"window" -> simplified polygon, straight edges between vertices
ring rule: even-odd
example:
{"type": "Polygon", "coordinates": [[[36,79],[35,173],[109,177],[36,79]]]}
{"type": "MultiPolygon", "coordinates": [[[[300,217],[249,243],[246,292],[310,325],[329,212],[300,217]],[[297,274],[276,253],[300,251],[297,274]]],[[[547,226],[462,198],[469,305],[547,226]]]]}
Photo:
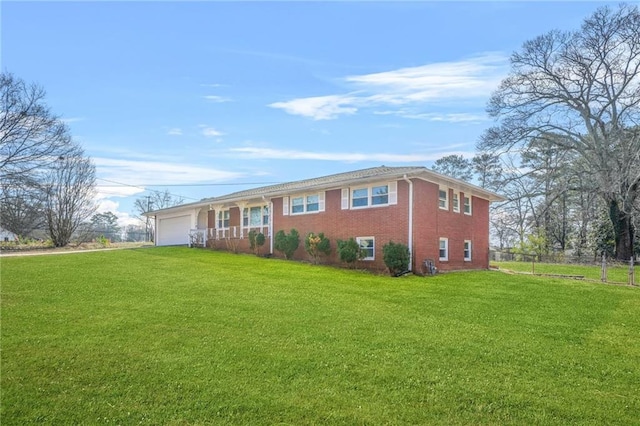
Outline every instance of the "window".
{"type": "Polygon", "coordinates": [[[293,214],[300,213],[304,213],[304,197],[296,197],[291,199],[291,213],[293,214]]]}
{"type": "Polygon", "coordinates": [[[352,194],[352,208],[385,205],[389,205],[389,185],[380,185],[371,187],[353,189],[352,194]]]}
{"type": "Polygon", "coordinates": [[[363,207],[368,206],[368,188],[363,188],[361,189],[354,189],[352,193],[352,207],[363,207]]]}
{"type": "Polygon", "coordinates": [[[341,195],[341,209],[343,210],[382,206],[396,205],[398,197],[397,180],[383,184],[374,184],[370,186],[350,188],[342,188],[341,195]]]}
{"type": "Polygon", "coordinates": [[[439,208],[441,209],[448,210],[448,190],[444,189],[440,189],[439,192],[439,208]]]}
{"type": "Polygon", "coordinates": [[[471,198],[466,196],[464,196],[464,213],[468,215],[470,215],[472,214],[471,207],[471,198]]]}
{"type": "Polygon", "coordinates": [[[446,238],[440,238],[439,243],[439,260],[442,261],[447,261],[448,259],[448,239],[446,238]]]}
{"type": "Polygon", "coordinates": [[[464,260],[467,261],[471,261],[471,245],[472,247],[471,241],[467,240],[465,240],[464,243],[464,260]]]}
{"type": "Polygon", "coordinates": [[[358,243],[362,252],[364,252],[363,260],[374,260],[375,256],[375,237],[357,237],[356,240],[358,243]]]}
{"type": "Polygon", "coordinates": [[[222,229],[229,228],[229,221],[230,217],[229,210],[223,210],[218,212],[218,221],[217,228],[222,229]]]}
{"type": "Polygon", "coordinates": [[[381,186],[377,186],[372,188],[372,192],[371,205],[384,205],[388,204],[388,195],[389,191],[388,189],[388,185],[381,186]]]}
{"type": "Polygon", "coordinates": [[[314,194],[308,194],[291,197],[291,214],[298,214],[311,213],[315,212],[324,211],[324,192],[314,194]]]}
{"type": "Polygon", "coordinates": [[[453,211],[457,213],[461,212],[460,211],[459,195],[456,191],[455,193],[454,191],[452,199],[453,211]]]}
{"type": "Polygon", "coordinates": [[[262,225],[267,225],[269,216],[268,215],[268,207],[266,206],[261,207],[257,207],[243,208],[243,227],[259,227],[262,225]]]}
{"type": "Polygon", "coordinates": [[[306,210],[307,212],[311,212],[318,211],[319,209],[319,196],[317,195],[310,195],[306,197],[306,210]]]}

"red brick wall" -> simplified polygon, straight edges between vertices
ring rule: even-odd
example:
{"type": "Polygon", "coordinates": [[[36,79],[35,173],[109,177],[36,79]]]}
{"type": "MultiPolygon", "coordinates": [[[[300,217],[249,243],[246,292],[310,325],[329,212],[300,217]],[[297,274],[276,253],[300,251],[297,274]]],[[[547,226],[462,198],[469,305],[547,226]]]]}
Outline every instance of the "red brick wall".
{"type": "MultiPolygon", "coordinates": [[[[341,210],[341,189],[330,190],[325,192],[325,211],[321,212],[286,216],[282,215],[282,198],[273,199],[273,212],[274,234],[281,229],[289,234],[291,228],[295,228],[299,233],[301,238],[300,246],[295,254],[295,258],[307,260],[308,256],[304,249],[304,239],[309,232],[318,233],[322,232],[331,240],[332,255],[327,259],[327,263],[340,263],[337,253],[337,239],[346,240],[352,237],[375,237],[375,252],[373,261],[360,261],[357,266],[375,270],[387,270],[383,260],[382,247],[391,240],[397,243],[407,244],[408,240],[408,184],[402,180],[398,184],[398,204],[394,205],[348,210],[341,210]]],[[[277,252],[273,255],[281,256],[277,252]]]]}
{"type": "MultiPolygon", "coordinates": [[[[454,190],[449,190],[448,211],[438,208],[439,185],[414,178],[413,188],[414,192],[413,243],[413,270],[420,274],[424,259],[434,259],[439,270],[472,269],[488,269],[489,219],[489,201],[472,196],[472,215],[464,214],[463,195],[460,191],[460,212],[453,212],[452,199],[454,190]],[[441,237],[448,238],[448,261],[439,261],[439,241],[441,237]],[[472,261],[463,261],[464,240],[472,241],[472,261]]],[[[340,264],[337,252],[337,239],[345,240],[354,237],[375,237],[375,259],[371,261],[359,261],[358,267],[381,271],[386,270],[383,259],[382,247],[390,241],[408,244],[408,224],[409,184],[401,179],[397,186],[398,204],[394,205],[357,209],[341,210],[341,189],[325,191],[325,211],[321,212],[286,216],[282,214],[283,197],[274,198],[272,211],[273,235],[281,229],[288,233],[293,227],[300,233],[300,245],[293,258],[304,260],[309,258],[304,248],[304,239],[309,232],[322,233],[331,241],[332,253],[324,263],[340,264]]],[[[230,208],[230,226],[240,226],[242,221],[240,209],[230,208]]],[[[249,242],[246,235],[238,244],[238,252],[249,252],[249,242]]],[[[215,227],[216,211],[209,215],[209,225],[215,227]]],[[[215,246],[221,249],[227,249],[225,241],[218,241],[215,246]]],[[[268,240],[261,252],[266,253],[270,250],[268,240]]],[[[282,257],[281,253],[275,252],[273,256],[282,257]]]]}
{"type": "Polygon", "coordinates": [[[464,214],[463,193],[459,192],[460,212],[454,212],[452,202],[454,190],[449,188],[448,210],[439,209],[438,202],[439,185],[433,183],[416,180],[414,186],[414,239],[416,271],[420,270],[424,259],[434,259],[439,270],[474,269],[488,269],[489,219],[489,201],[475,197],[471,198],[472,206],[471,215],[464,214]],[[448,238],[448,261],[439,261],[439,238],[448,238]],[[464,240],[471,240],[472,250],[471,261],[464,261],[464,240]]]}

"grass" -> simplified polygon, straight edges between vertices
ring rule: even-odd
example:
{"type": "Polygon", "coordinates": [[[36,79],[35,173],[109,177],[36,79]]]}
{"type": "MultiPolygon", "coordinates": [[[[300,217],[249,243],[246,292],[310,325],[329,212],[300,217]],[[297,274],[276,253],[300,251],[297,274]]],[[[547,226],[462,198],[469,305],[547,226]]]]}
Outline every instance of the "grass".
{"type": "Polygon", "coordinates": [[[278,260],[184,248],[149,248],[145,249],[1,259],[2,339],[0,422],[4,425],[47,424],[252,424],[356,424],[551,424],[631,425],[640,423],[640,289],[484,271],[446,274],[428,278],[412,277],[394,278],[278,260]]]}
{"type": "MultiPolygon", "coordinates": [[[[503,269],[519,272],[542,274],[555,274],[564,275],[583,276],[588,279],[597,280],[601,279],[601,265],[586,265],[562,264],[531,262],[504,261],[502,262],[491,262],[491,264],[503,269]]],[[[619,264],[615,265],[609,264],[607,268],[607,281],[617,283],[628,283],[629,266],[619,264]]],[[[634,265],[636,286],[640,284],[640,266],[634,265]]]]}

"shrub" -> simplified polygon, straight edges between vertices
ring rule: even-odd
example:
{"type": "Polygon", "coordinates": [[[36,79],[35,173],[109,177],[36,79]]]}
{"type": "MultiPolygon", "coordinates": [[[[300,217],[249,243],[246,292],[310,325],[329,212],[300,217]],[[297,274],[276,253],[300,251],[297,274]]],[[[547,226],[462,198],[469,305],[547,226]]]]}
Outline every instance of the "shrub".
{"type": "Polygon", "coordinates": [[[319,258],[323,255],[329,255],[331,249],[330,244],[330,240],[325,237],[323,233],[320,233],[316,235],[312,232],[307,235],[305,239],[305,249],[312,259],[313,263],[317,264],[319,262],[319,258]]]}
{"type": "Polygon", "coordinates": [[[266,237],[261,233],[254,230],[250,230],[248,234],[249,242],[251,251],[258,256],[260,252],[260,248],[264,245],[266,241],[266,237]]]}
{"type": "Polygon", "coordinates": [[[337,240],[338,252],[341,261],[349,264],[353,264],[364,257],[364,252],[360,248],[359,243],[353,238],[349,238],[351,239],[345,241],[341,240],[337,240]]]}
{"type": "Polygon", "coordinates": [[[250,249],[252,252],[256,253],[256,250],[257,246],[256,241],[257,231],[255,230],[250,230],[248,234],[250,249]]]}
{"type": "Polygon", "coordinates": [[[265,244],[266,240],[266,238],[264,234],[262,233],[258,233],[256,236],[255,242],[256,246],[256,254],[259,254],[260,252],[261,247],[265,244]]]}
{"type": "Polygon", "coordinates": [[[109,239],[107,239],[104,235],[100,235],[100,236],[96,238],[96,243],[97,243],[104,247],[107,247],[110,243],[109,239]]]}
{"type": "Polygon", "coordinates": [[[278,251],[283,253],[286,259],[291,259],[295,251],[299,245],[299,234],[297,230],[291,228],[290,234],[286,234],[283,230],[278,231],[275,236],[274,241],[274,249],[278,251]]]}
{"type": "Polygon", "coordinates": [[[389,243],[383,246],[383,257],[385,265],[388,267],[390,274],[395,276],[407,271],[410,261],[410,257],[409,248],[405,245],[401,243],[395,243],[391,241],[389,243]]]}

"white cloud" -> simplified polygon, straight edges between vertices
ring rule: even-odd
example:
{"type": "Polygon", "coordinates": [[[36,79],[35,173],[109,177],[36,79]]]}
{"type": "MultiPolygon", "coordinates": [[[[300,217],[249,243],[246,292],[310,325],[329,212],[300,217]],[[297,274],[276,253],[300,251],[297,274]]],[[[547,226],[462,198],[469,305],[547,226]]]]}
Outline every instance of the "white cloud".
{"type": "Polygon", "coordinates": [[[481,97],[487,96],[496,88],[504,73],[507,60],[505,56],[494,54],[487,54],[465,60],[454,62],[442,62],[372,74],[346,77],[346,80],[375,93],[370,99],[376,99],[383,103],[401,104],[441,99],[481,97]]]}
{"type": "Polygon", "coordinates": [[[141,225],[140,219],[132,216],[128,213],[119,210],[120,206],[118,202],[111,200],[106,199],[98,200],[98,205],[96,213],[102,213],[111,212],[118,217],[118,225],[123,228],[129,225],[141,225]]]}
{"type": "Polygon", "coordinates": [[[106,180],[101,179],[97,177],[98,183],[96,189],[96,199],[100,200],[109,198],[118,197],[129,197],[134,195],[145,191],[145,189],[141,187],[132,186],[126,185],[116,185],[106,180]]]}
{"type": "MultiPolygon", "coordinates": [[[[133,160],[98,157],[92,158],[96,165],[99,176],[105,180],[135,186],[141,186],[145,184],[163,185],[196,183],[201,182],[215,182],[232,180],[243,176],[242,173],[219,170],[214,168],[182,163],[163,161],[153,161],[133,160]]],[[[134,191],[128,189],[122,191],[134,191]]]]}
{"type": "Polygon", "coordinates": [[[394,115],[407,118],[438,122],[465,123],[463,122],[474,123],[482,122],[488,120],[487,116],[483,114],[465,113],[418,113],[406,110],[396,110],[394,111],[375,111],[374,114],[379,115],[394,115]]]}
{"type": "Polygon", "coordinates": [[[182,131],[182,129],[178,128],[172,128],[168,130],[168,135],[179,136],[183,134],[182,131]]]}
{"type": "Polygon", "coordinates": [[[455,101],[470,99],[486,100],[507,72],[508,57],[498,54],[489,53],[461,61],[436,63],[384,72],[361,75],[348,76],[343,79],[346,84],[353,86],[351,93],[294,99],[270,104],[268,106],[285,110],[289,114],[299,115],[318,120],[334,119],[341,115],[356,113],[360,109],[381,106],[421,105],[446,101],[455,101]]]}
{"type": "Polygon", "coordinates": [[[82,121],[84,121],[84,118],[82,117],[71,117],[67,118],[62,118],[59,120],[66,124],[82,121]]]}
{"type": "Polygon", "coordinates": [[[201,133],[206,137],[218,137],[223,135],[225,134],[221,132],[212,127],[205,126],[201,125],[202,129],[201,133]]]}
{"type": "Polygon", "coordinates": [[[354,114],[357,110],[356,105],[360,102],[357,98],[347,95],[332,95],[330,96],[325,96],[295,99],[290,101],[272,103],[268,106],[285,110],[289,114],[306,116],[318,120],[324,120],[333,119],[342,114],[354,114]]]}
{"type": "Polygon", "coordinates": [[[244,158],[255,159],[301,160],[318,160],[342,162],[349,163],[367,161],[374,161],[384,163],[398,163],[434,161],[444,156],[453,154],[462,155],[466,157],[473,156],[473,154],[465,151],[454,151],[427,153],[399,154],[389,153],[369,153],[347,152],[319,152],[292,150],[287,150],[256,147],[244,147],[230,149],[231,152],[244,158]]]}
{"type": "Polygon", "coordinates": [[[219,103],[230,102],[231,100],[230,98],[214,95],[207,95],[202,97],[208,101],[215,103],[219,103]]]}

